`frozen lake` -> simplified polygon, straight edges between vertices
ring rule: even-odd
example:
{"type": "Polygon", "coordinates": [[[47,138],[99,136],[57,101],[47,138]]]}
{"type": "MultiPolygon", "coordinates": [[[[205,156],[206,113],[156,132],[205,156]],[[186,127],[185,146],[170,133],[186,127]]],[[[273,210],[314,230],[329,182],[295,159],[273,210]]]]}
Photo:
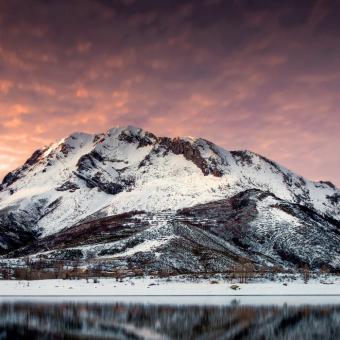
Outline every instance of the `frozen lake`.
{"type": "Polygon", "coordinates": [[[71,297],[0,297],[0,339],[158,339],[324,339],[340,339],[340,296],[250,296],[246,297],[208,296],[169,296],[71,297]]]}

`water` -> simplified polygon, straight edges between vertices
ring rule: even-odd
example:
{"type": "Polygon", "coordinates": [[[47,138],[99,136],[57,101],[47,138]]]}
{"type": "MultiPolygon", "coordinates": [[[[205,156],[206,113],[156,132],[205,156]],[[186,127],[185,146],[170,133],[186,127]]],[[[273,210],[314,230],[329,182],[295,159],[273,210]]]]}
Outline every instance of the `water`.
{"type": "Polygon", "coordinates": [[[105,297],[81,298],[1,298],[0,303],[0,339],[143,339],[323,339],[340,339],[340,297],[242,297],[238,298],[216,297],[105,297]]]}

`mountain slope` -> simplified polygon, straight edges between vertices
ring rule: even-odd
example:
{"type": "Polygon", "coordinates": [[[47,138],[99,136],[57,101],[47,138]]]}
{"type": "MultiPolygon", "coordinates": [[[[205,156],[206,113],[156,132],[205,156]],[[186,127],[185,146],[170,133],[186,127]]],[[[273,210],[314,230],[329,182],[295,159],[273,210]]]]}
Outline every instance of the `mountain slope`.
{"type": "Polygon", "coordinates": [[[270,160],[248,151],[227,151],[204,139],[158,137],[139,128],[127,127],[110,129],[107,133],[94,135],[81,133],[76,133],[46,148],[36,151],[24,165],[6,176],[0,188],[0,253],[9,253],[13,256],[58,250],[58,256],[65,256],[67,252],[59,250],[82,247],[79,257],[87,258],[86,246],[90,248],[92,256],[122,258],[125,266],[148,264],[150,268],[174,268],[178,270],[221,270],[243,259],[265,265],[299,266],[304,263],[316,268],[325,265],[339,269],[339,251],[340,191],[330,183],[308,181],[270,160]],[[119,227],[125,236],[121,238],[116,228],[105,229],[105,224],[111,225],[112,220],[119,220],[119,227]],[[132,212],[140,212],[121,221],[119,215],[132,212]],[[74,235],[82,234],[85,229],[87,234],[74,242],[74,235]],[[223,223],[216,222],[216,214],[222,217],[223,223]],[[241,207],[232,205],[241,198],[241,207]],[[195,256],[201,252],[205,256],[195,256]]]}
{"type": "Polygon", "coordinates": [[[39,239],[27,246],[8,254],[8,257],[20,257],[40,253],[47,259],[77,259],[89,261],[94,258],[115,267],[122,266],[131,270],[135,270],[142,267],[148,272],[163,270],[179,272],[221,272],[242,262],[253,263],[259,267],[280,266],[287,269],[300,267],[306,265],[313,269],[328,267],[336,270],[339,266],[340,222],[330,218],[325,218],[309,208],[281,200],[269,193],[255,189],[250,189],[225,199],[202,204],[172,212],[154,213],[137,211],[98,219],[78,224],[54,234],[39,239]]]}

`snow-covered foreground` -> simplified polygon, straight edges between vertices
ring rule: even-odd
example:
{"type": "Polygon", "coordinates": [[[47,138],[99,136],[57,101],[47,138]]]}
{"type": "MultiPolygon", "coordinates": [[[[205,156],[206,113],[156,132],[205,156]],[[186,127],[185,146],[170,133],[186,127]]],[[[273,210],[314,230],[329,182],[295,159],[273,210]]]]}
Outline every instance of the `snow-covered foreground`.
{"type": "Polygon", "coordinates": [[[150,296],[154,295],[165,296],[212,296],[216,295],[223,296],[254,296],[259,295],[263,296],[282,295],[311,295],[340,296],[340,278],[334,278],[326,280],[311,280],[306,284],[298,279],[293,281],[281,282],[274,282],[268,281],[242,284],[216,280],[212,281],[205,280],[195,281],[191,281],[176,279],[171,280],[147,278],[137,278],[118,282],[113,279],[100,279],[96,284],[93,279],[85,280],[60,280],[10,281],[4,280],[0,281],[0,295],[3,296],[150,296]]]}

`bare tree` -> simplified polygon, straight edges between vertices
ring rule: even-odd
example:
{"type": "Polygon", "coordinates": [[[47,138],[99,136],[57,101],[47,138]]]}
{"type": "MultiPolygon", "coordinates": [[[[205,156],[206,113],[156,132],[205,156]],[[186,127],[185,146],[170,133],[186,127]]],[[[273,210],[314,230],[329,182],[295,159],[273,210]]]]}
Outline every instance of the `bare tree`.
{"type": "Polygon", "coordinates": [[[307,284],[310,278],[310,270],[308,265],[306,263],[300,270],[301,274],[305,284],[307,284]]]}

